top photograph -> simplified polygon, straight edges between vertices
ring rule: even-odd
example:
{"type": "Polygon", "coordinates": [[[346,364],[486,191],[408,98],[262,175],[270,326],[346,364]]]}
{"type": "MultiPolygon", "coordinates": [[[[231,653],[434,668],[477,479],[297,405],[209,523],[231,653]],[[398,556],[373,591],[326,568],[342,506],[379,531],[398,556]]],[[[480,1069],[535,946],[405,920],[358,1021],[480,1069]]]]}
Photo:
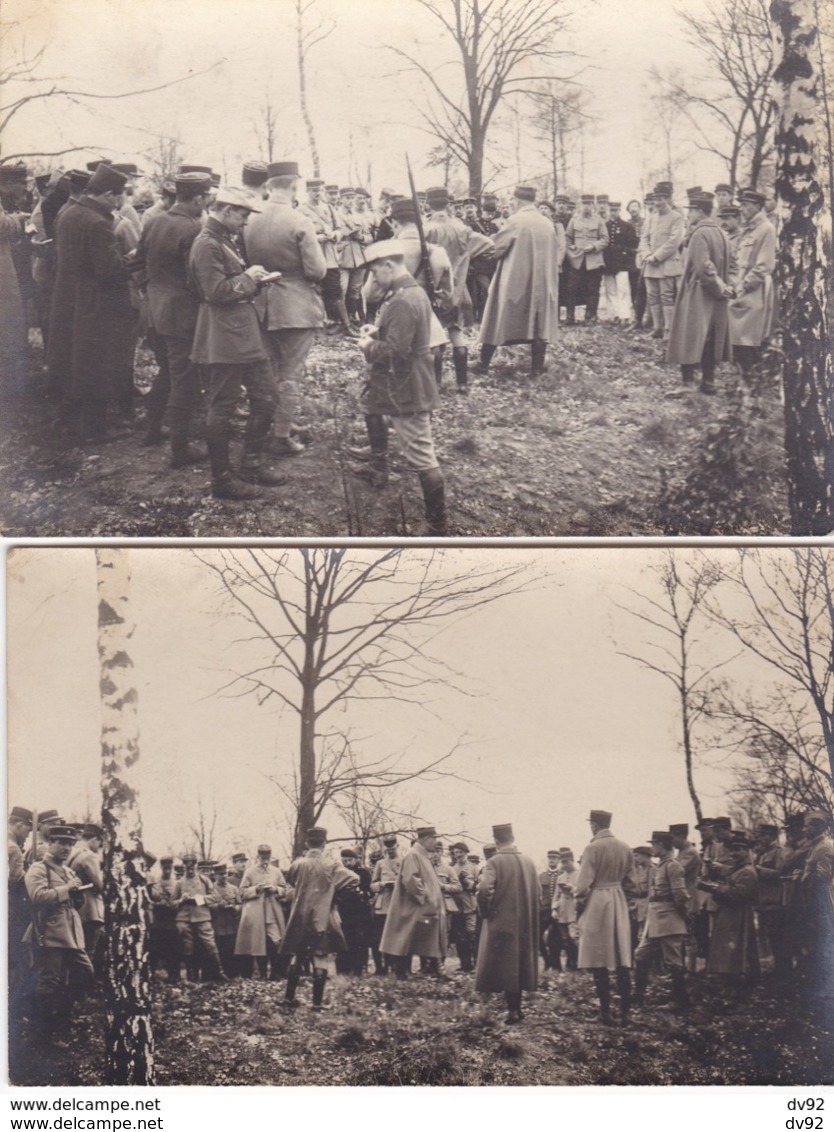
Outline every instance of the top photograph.
{"type": "Polygon", "coordinates": [[[436,539],[827,536],[834,530],[834,364],[831,351],[834,25],[816,0],[425,0],[238,0],[234,3],[4,0],[0,49],[0,536],[9,537],[436,539]]]}

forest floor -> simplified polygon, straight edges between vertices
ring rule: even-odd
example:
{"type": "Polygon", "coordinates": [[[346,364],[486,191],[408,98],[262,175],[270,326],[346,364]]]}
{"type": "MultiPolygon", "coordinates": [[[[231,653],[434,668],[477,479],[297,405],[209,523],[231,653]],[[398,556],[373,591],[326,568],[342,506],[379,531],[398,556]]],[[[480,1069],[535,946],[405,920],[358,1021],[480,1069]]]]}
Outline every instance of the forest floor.
{"type": "MultiPolygon", "coordinates": [[[[661,344],[644,333],[602,323],[562,329],[549,351],[549,372],[534,381],[529,378],[529,347],[500,350],[487,377],[471,376],[469,396],[457,396],[449,361],[433,426],[441,463],[446,474],[450,535],[458,537],[551,537],[706,534],[767,536],[788,533],[782,410],[773,374],[747,434],[742,500],[720,501],[735,473],[727,471],[708,444],[730,409],[731,366],[720,367],[717,397],[682,388],[678,368],[661,362],[661,344]],[[664,495],[684,482],[706,444],[699,490],[710,499],[705,519],[699,502],[663,507],[664,495]]],[[[392,440],[392,482],[377,490],[351,476],[345,448],[367,442],[357,399],[362,385],[363,359],[353,340],[322,337],[310,354],[301,423],[311,430],[312,442],[302,455],[280,461],[290,481],[251,504],[230,503],[212,498],[207,464],[171,471],[167,446],[142,448],[142,395],[131,436],[106,444],[69,447],[54,433],[54,409],[32,394],[5,408],[0,436],[0,529],[6,537],[403,537],[423,534],[423,504],[417,477],[405,469],[392,440]]],[[[156,367],[143,347],[137,354],[137,390],[147,392],[156,367]]],[[[40,381],[42,352],[33,348],[34,384],[40,381]]],[[[472,360],[477,360],[477,340],[470,331],[472,360]]]]}
{"type": "MultiPolygon", "coordinates": [[[[742,1006],[732,1003],[718,979],[692,977],[693,1008],[685,1014],[667,1013],[668,980],[655,975],[642,1010],[634,1012],[630,1025],[606,1027],[600,1023],[590,972],[545,973],[537,993],[525,996],[525,1017],[520,1025],[505,1024],[502,996],[476,994],[473,975],[457,972],[457,961],[449,958],[445,980],[417,974],[402,984],[391,976],[337,977],[329,981],[324,1012],[311,1011],[309,979],[302,980],[298,1008],[288,1015],[281,1010],[283,983],[234,979],[224,985],[154,985],[153,1024],[159,1085],[786,1085],[817,1085],[833,1083],[832,1032],[798,1016],[794,1002],[763,981],[742,1006]]],[[[36,1047],[26,1029],[12,1035],[10,1053],[11,1082],[21,1086],[97,1085],[103,1083],[103,1008],[94,998],[79,1013],[70,1050],[46,1052],[36,1047]]]]}

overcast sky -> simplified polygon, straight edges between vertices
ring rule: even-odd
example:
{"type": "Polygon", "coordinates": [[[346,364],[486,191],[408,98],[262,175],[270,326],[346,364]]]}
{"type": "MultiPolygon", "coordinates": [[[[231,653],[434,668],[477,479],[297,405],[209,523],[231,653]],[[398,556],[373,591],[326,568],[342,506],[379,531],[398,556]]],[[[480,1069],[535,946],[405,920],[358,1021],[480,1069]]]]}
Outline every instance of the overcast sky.
{"type": "MultiPolygon", "coordinates": [[[[90,147],[65,159],[67,167],[98,155],[136,159],[163,134],[182,136],[186,161],[209,164],[236,180],[242,159],[257,155],[254,124],[268,92],[277,111],[280,137],[275,159],[297,158],[308,175],[311,163],[298,107],[293,0],[51,0],[3,0],[4,21],[21,20],[31,50],[47,45],[39,73],[50,76],[70,76],[78,89],[102,93],[143,89],[220,64],[209,73],[166,91],[123,101],[98,101],[81,106],[52,101],[33,104],[17,116],[4,137],[6,152],[52,151],[71,144],[90,147]]],[[[403,152],[409,150],[422,185],[439,178],[422,164],[432,141],[417,130],[413,101],[421,96],[418,84],[382,46],[388,42],[417,52],[439,64],[449,55],[442,31],[414,0],[318,0],[323,15],[334,20],[337,31],[313,50],[309,75],[310,108],[319,139],[323,175],[342,184],[369,181],[376,192],[384,185],[402,189],[405,182],[403,152]]],[[[578,52],[597,121],[586,141],[584,184],[580,184],[578,152],[572,155],[574,187],[628,198],[640,192],[645,169],[658,164],[656,128],[645,110],[644,82],[651,65],[698,66],[692,49],[684,42],[671,0],[582,0],[557,46],[578,52]]],[[[681,165],[676,180],[680,188],[698,182],[710,186],[727,172],[704,155],[681,165]]],[[[546,173],[548,166],[522,119],[522,176],[546,173]]],[[[502,189],[515,181],[516,163],[508,149],[509,171],[493,185],[502,189]]],[[[696,14],[708,0],[681,0],[677,6],[696,14]]]]}
{"type": "MultiPolygon", "coordinates": [[[[363,753],[376,756],[406,749],[409,765],[428,762],[464,740],[454,766],[465,781],[420,782],[402,791],[418,813],[448,835],[463,830],[479,845],[489,839],[492,823],[513,821],[519,844],[540,860],[551,845],[581,847],[588,840],[587,813],[593,807],[613,810],[615,830],[633,844],[645,842],[652,829],[695,818],[684,780],[674,691],[659,677],[645,671],[617,651],[644,652],[646,628],[617,606],[636,603],[630,589],[657,596],[651,569],[663,552],[645,549],[477,549],[444,551],[441,569],[461,577],[488,561],[497,565],[526,562],[537,580],[527,592],[511,595],[449,625],[431,648],[463,677],[432,690],[432,714],[391,701],[352,704],[329,723],[352,733],[363,753]]],[[[241,631],[222,610],[209,574],[186,549],[131,549],[133,607],[137,624],[133,648],[140,708],[142,811],[148,848],[181,850],[200,794],[207,809],[218,807],[218,850],[253,846],[266,838],[285,856],[290,841],[276,789],[263,776],[289,766],[297,746],[297,718],[248,698],[233,700],[215,695],[230,670],[247,658],[230,643],[241,631]]],[[[13,550],[8,583],[10,770],[9,802],[39,808],[57,808],[68,820],[97,809],[100,728],[94,550],[55,548],[13,550]]],[[[705,813],[726,812],[730,768],[713,758],[696,773],[705,813]]],[[[725,641],[705,632],[702,646],[711,660],[730,652],[725,641]]],[[[324,818],[334,837],[347,833],[332,810],[324,818]]],[[[735,677],[759,679],[756,670],[735,665],[735,677]]],[[[730,549],[709,552],[730,559],[730,549]]]]}

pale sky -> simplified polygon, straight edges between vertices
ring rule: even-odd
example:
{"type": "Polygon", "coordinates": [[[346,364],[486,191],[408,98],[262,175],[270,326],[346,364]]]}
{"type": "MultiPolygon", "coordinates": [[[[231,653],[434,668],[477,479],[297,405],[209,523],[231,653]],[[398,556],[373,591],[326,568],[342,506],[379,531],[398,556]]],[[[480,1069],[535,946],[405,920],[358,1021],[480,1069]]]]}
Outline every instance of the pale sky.
{"type": "MultiPolygon", "coordinates": [[[[118,102],[98,101],[81,106],[52,102],[34,104],[19,114],[6,133],[6,152],[48,151],[72,144],[90,147],[63,160],[68,167],[97,156],[138,160],[159,135],[181,134],[186,161],[210,164],[236,181],[242,159],[258,155],[253,124],[268,92],[277,111],[280,139],[275,159],[296,158],[309,176],[310,162],[298,105],[292,0],[15,0],[3,0],[3,21],[21,20],[31,49],[47,44],[41,70],[48,76],[71,76],[78,89],[103,93],[146,88],[223,62],[210,73],[163,92],[118,102]]],[[[410,151],[419,186],[439,179],[422,161],[433,142],[415,128],[419,85],[382,46],[395,43],[441,63],[447,56],[442,31],[412,0],[319,0],[321,11],[335,20],[336,32],[313,50],[308,81],[311,113],[317,130],[324,177],[343,183],[365,182],[377,192],[383,186],[404,189],[404,151],[410,151]]],[[[691,68],[698,62],[681,35],[672,0],[596,0],[580,4],[560,45],[579,52],[597,123],[586,142],[584,184],[579,184],[579,151],[571,153],[574,187],[628,198],[640,192],[647,167],[657,165],[656,133],[646,112],[643,86],[649,66],[675,63],[691,68]]],[[[680,188],[696,183],[711,184],[726,173],[704,154],[680,167],[676,180],[680,188]]],[[[522,176],[546,173],[548,164],[527,129],[522,131],[522,176]]],[[[493,186],[502,189],[515,182],[515,159],[493,186]]],[[[690,12],[702,11],[707,0],[681,0],[679,6],[690,12]]]]}
{"type": "MultiPolygon", "coordinates": [[[[386,701],[351,705],[329,722],[353,734],[363,752],[374,755],[407,749],[410,765],[427,762],[465,740],[455,768],[467,782],[416,783],[402,790],[421,816],[449,835],[465,829],[476,848],[489,839],[492,823],[513,821],[519,845],[539,860],[551,846],[570,845],[579,851],[588,839],[587,814],[592,807],[614,811],[614,830],[632,844],[644,843],[652,829],[695,818],[684,780],[674,691],[617,651],[643,652],[646,642],[644,627],[616,606],[635,602],[628,590],[655,594],[650,568],[662,552],[648,549],[457,549],[444,551],[442,569],[460,576],[485,563],[527,562],[538,578],[534,588],[488,606],[449,626],[433,647],[452,668],[466,675],[460,690],[450,683],[433,690],[433,714],[386,701]]],[[[146,845],[155,852],[183,847],[183,826],[195,813],[198,794],[218,811],[218,852],[269,840],[284,858],[289,843],[278,794],[263,775],[289,762],[297,745],[297,719],[248,698],[233,700],[213,694],[242,655],[230,643],[241,630],[219,608],[208,577],[186,549],[131,548],[133,607],[137,624],[133,650],[140,709],[141,799],[146,845]]],[[[96,811],[100,752],[94,550],[55,547],[13,550],[8,581],[9,681],[9,804],[58,809],[67,819],[82,818],[88,803],[96,811]]],[[[705,813],[725,812],[729,767],[711,758],[696,773],[705,813]]],[[[727,643],[706,631],[702,644],[711,660],[728,655],[727,643]]],[[[323,816],[333,838],[347,833],[332,810],[323,816]]],[[[759,678],[755,670],[738,662],[733,671],[737,679],[759,678]]],[[[734,551],[715,549],[709,553],[732,558],[734,551]]]]}

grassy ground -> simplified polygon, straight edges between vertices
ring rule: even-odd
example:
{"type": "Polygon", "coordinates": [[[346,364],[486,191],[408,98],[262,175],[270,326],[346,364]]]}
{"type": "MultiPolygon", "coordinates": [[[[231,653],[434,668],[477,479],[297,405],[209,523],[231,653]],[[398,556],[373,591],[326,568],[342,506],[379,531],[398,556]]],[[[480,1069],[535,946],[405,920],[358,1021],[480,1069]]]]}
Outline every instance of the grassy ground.
{"type": "MultiPolygon", "coordinates": [[[[280,1010],[283,983],[235,980],[222,986],[155,987],[154,1022],[158,1084],[221,1085],[716,1085],[747,1084],[816,1085],[834,1082],[831,1033],[797,1017],[793,1002],[762,983],[744,1006],[733,1006],[718,983],[701,976],[693,979],[693,1010],[680,1016],[662,1010],[669,993],[664,978],[655,978],[644,1005],[627,1028],[600,1025],[590,973],[545,974],[538,993],[526,997],[525,1017],[521,1025],[506,1026],[501,997],[476,994],[473,976],[456,972],[457,962],[451,958],[447,982],[420,975],[400,984],[391,977],[336,978],[328,984],[327,1009],[319,1015],[309,1010],[310,983],[302,982],[299,1008],[289,1016],[280,1010]]],[[[94,1085],[102,1082],[103,1043],[101,1006],[93,1001],[81,1015],[71,1050],[47,1055],[35,1049],[27,1033],[11,1036],[10,1063],[13,1082],[22,1085],[94,1085]]]]}
{"type": "MultiPolygon", "coordinates": [[[[787,533],[781,410],[774,381],[751,428],[746,458],[750,468],[742,506],[721,506],[706,527],[683,514],[671,528],[660,504],[663,492],[685,480],[702,441],[728,410],[729,366],[719,376],[720,395],[712,398],[681,389],[678,369],[661,362],[658,342],[609,324],[564,329],[549,351],[549,373],[535,381],[529,379],[529,348],[500,351],[487,378],[472,377],[469,397],[456,396],[453,376],[447,371],[434,427],[440,458],[447,476],[450,534],[482,537],[651,535],[680,534],[770,535],[787,533]]],[[[206,465],[175,472],[168,467],[168,448],[141,448],[141,398],[134,435],[104,446],[68,447],[52,431],[53,410],[33,396],[7,409],[0,439],[0,527],[6,536],[286,537],[413,536],[423,532],[423,505],[418,483],[394,452],[396,479],[380,492],[350,476],[345,447],[366,441],[357,399],[362,384],[362,358],[354,343],[341,339],[322,339],[309,358],[302,423],[311,427],[315,441],[303,455],[282,461],[291,482],[250,505],[213,500],[206,465]]],[[[153,373],[149,353],[140,350],[136,384],[146,390],[153,373]]],[[[714,479],[717,493],[726,477],[719,468],[714,479]]]]}

